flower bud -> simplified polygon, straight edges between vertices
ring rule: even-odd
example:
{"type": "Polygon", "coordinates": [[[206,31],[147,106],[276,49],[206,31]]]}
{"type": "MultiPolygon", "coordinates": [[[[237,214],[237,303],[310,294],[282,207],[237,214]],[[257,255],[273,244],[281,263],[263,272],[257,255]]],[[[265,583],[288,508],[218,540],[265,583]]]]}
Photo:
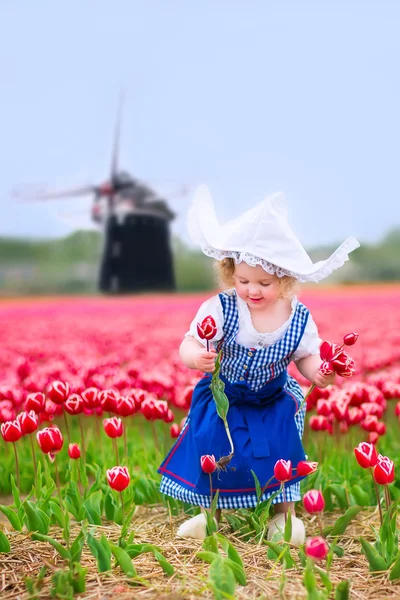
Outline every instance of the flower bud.
{"type": "Polygon", "coordinates": [[[303,504],[305,509],[309,514],[313,514],[322,512],[325,506],[325,502],[322,493],[318,490],[309,490],[303,497],[303,504]]]}
{"type": "Polygon", "coordinates": [[[305,548],[306,555],[315,560],[321,560],[325,559],[328,553],[329,549],[327,542],[320,536],[316,536],[318,537],[311,538],[306,541],[305,548]]]}
{"type": "Polygon", "coordinates": [[[201,469],[202,467],[203,472],[208,474],[213,473],[216,469],[216,460],[214,456],[215,455],[202,455],[200,459],[201,469]]]}
{"type": "Polygon", "coordinates": [[[357,333],[354,332],[346,334],[343,338],[343,341],[344,345],[349,346],[351,346],[355,344],[359,336],[357,333]]]}
{"type": "Polygon", "coordinates": [[[81,453],[79,445],[76,443],[70,443],[68,447],[68,453],[70,458],[75,460],[80,458],[81,457],[81,453]]]}

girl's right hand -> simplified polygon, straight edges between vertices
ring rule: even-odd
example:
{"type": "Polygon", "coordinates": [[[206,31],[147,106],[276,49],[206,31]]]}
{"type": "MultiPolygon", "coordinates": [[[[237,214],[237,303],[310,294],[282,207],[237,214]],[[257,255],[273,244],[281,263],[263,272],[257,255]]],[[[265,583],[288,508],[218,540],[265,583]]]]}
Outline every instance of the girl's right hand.
{"type": "Polygon", "coordinates": [[[197,369],[203,372],[208,373],[212,373],[215,369],[215,361],[217,357],[217,352],[213,349],[208,351],[204,348],[200,348],[196,353],[194,359],[194,363],[197,369]]]}

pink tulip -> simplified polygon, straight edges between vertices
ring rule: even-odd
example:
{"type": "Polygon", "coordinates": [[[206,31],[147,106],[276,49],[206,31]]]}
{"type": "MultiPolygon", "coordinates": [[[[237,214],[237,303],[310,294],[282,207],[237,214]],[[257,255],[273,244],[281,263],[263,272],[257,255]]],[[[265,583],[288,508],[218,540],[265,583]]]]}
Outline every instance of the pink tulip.
{"type": "Polygon", "coordinates": [[[359,465],[363,468],[370,468],[375,466],[377,462],[377,453],[375,447],[372,443],[362,442],[354,449],[355,456],[359,465]]]}
{"type": "Polygon", "coordinates": [[[275,464],[274,469],[274,476],[276,480],[282,483],[289,481],[292,477],[292,464],[290,460],[287,461],[280,458],[275,464]]]}
{"type": "Polygon", "coordinates": [[[209,474],[213,473],[216,469],[217,468],[216,461],[214,455],[202,455],[200,459],[201,469],[202,467],[203,472],[209,474]]]}
{"type": "Polygon", "coordinates": [[[305,548],[306,555],[315,560],[321,560],[325,559],[329,551],[328,544],[322,536],[316,536],[318,537],[311,538],[306,541],[305,548]]]}
{"type": "Polygon", "coordinates": [[[306,511],[311,514],[319,513],[323,511],[325,506],[325,502],[322,493],[318,490],[310,490],[304,494],[303,499],[303,504],[306,511]]]}
{"type": "Polygon", "coordinates": [[[110,487],[116,491],[121,492],[129,485],[130,481],[130,477],[129,472],[127,467],[123,466],[116,466],[111,469],[107,470],[107,480],[110,487]]]}

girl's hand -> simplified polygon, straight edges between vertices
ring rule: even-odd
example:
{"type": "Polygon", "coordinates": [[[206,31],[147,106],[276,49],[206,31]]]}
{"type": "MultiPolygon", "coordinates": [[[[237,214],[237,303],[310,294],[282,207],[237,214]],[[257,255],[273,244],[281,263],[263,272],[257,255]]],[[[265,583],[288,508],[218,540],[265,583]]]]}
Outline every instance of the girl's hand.
{"type": "Polygon", "coordinates": [[[204,348],[200,348],[196,353],[194,359],[194,363],[197,369],[203,372],[208,373],[212,373],[215,369],[215,361],[217,357],[217,352],[213,349],[208,351],[204,348]]]}
{"type": "Polygon", "coordinates": [[[334,383],[335,377],[335,373],[332,373],[328,375],[323,374],[318,370],[315,375],[314,378],[313,382],[316,386],[317,387],[322,389],[334,383]]]}

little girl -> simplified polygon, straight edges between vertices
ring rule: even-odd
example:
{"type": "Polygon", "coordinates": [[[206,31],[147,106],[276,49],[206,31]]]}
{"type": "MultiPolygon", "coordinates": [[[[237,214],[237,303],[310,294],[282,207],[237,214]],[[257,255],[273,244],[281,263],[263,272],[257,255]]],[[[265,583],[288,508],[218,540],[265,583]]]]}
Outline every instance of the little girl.
{"type": "MultiPolygon", "coordinates": [[[[190,411],[179,438],[159,468],[162,475],[161,491],[169,496],[203,507],[210,507],[209,476],[201,471],[200,459],[201,455],[214,455],[216,460],[229,454],[230,445],[222,420],[217,414],[210,386],[217,352],[222,351],[220,374],[229,401],[228,422],[235,449],[234,456],[227,469],[214,472],[212,476],[213,492],[219,489],[217,520],[221,509],[250,508],[258,504],[252,470],[263,487],[269,482],[261,501],[266,499],[280,487],[273,477],[274,464],[280,459],[291,460],[293,467],[306,458],[301,440],[304,427],[305,405],[297,412],[303,397],[300,386],[286,371],[292,359],[302,375],[322,389],[333,382],[333,375],[325,376],[320,373],[319,338],[317,328],[307,308],[297,300],[295,293],[300,281],[320,281],[345,262],[350,252],[359,246],[358,241],[350,237],[326,260],[314,264],[290,228],[282,194],[270,196],[257,206],[223,225],[218,223],[208,189],[202,186],[197,193],[189,213],[189,231],[206,255],[216,259],[220,280],[225,290],[202,304],[180,347],[180,356],[186,366],[203,372],[204,376],[195,387],[190,411]],[[198,336],[196,324],[211,315],[218,326],[211,350],[207,351],[204,340],[198,336]]],[[[300,479],[293,470],[293,478],[285,484],[285,503],[282,493],[274,498],[275,514],[270,524],[268,538],[284,527],[285,511],[294,512],[294,503],[300,499],[300,479]]],[[[203,539],[206,534],[206,519],[203,512],[181,524],[177,536],[203,539]]],[[[291,543],[302,544],[305,538],[304,524],[293,515],[291,543]]]]}

